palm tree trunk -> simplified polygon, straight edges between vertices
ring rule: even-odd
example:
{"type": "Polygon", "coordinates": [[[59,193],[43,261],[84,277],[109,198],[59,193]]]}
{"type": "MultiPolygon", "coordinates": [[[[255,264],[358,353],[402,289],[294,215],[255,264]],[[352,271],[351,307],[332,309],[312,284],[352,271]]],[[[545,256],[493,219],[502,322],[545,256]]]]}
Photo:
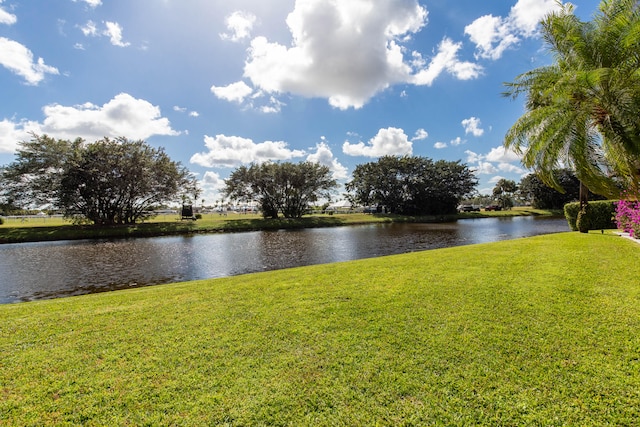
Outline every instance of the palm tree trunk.
{"type": "Polygon", "coordinates": [[[589,190],[586,186],[582,181],[580,181],[579,194],[580,209],[582,210],[588,203],[588,196],[589,190]]]}

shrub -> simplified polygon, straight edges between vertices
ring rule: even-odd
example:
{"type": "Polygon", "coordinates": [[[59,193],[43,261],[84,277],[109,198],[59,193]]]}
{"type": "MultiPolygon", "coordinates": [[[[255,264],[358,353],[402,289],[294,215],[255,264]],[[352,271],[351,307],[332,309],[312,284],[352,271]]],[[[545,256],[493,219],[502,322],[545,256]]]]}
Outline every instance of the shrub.
{"type": "Polygon", "coordinates": [[[615,219],[616,221],[617,228],[629,233],[631,237],[640,238],[640,201],[620,200],[617,204],[615,219]]]}
{"type": "MultiPolygon", "coordinates": [[[[582,215],[581,221],[585,231],[591,230],[612,229],[618,228],[613,220],[616,213],[616,205],[617,201],[611,200],[605,200],[601,201],[595,201],[589,202],[589,208],[587,213],[582,215]]],[[[578,230],[578,226],[577,222],[580,211],[580,205],[577,201],[573,203],[569,203],[564,206],[564,212],[570,228],[573,232],[578,230]]]]}
{"type": "Polygon", "coordinates": [[[196,214],[195,214],[194,218],[197,220],[203,219],[201,218],[203,217],[202,214],[198,213],[196,214]]]}
{"type": "Polygon", "coordinates": [[[0,225],[4,224],[4,220],[0,215],[0,225]]]}

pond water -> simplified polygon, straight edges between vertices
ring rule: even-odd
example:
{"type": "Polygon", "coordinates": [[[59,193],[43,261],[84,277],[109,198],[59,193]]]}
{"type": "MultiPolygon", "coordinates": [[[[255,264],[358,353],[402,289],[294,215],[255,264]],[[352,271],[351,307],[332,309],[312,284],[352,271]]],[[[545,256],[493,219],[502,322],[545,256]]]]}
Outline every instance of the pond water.
{"type": "Polygon", "coordinates": [[[65,241],[0,245],[0,303],[8,303],[53,298],[175,282],[227,276],[299,266],[343,261],[423,250],[525,237],[535,235],[569,231],[565,218],[531,217],[472,219],[440,224],[383,224],[297,230],[287,230],[110,240],[65,241]]]}

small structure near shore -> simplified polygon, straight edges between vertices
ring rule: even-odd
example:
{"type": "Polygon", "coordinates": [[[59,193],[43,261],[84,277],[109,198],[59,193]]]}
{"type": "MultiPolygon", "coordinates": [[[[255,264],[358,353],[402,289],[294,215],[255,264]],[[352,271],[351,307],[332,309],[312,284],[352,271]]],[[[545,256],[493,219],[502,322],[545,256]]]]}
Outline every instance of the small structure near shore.
{"type": "Polygon", "coordinates": [[[184,219],[191,220],[196,220],[195,215],[194,217],[193,209],[192,205],[184,205],[183,203],[181,211],[181,220],[186,220],[184,219]]]}

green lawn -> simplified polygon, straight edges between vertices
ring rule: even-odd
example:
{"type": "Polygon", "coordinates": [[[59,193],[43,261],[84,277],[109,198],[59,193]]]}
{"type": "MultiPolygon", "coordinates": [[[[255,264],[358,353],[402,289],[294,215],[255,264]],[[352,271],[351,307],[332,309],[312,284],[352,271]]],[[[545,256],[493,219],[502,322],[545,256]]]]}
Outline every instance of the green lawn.
{"type": "Polygon", "coordinates": [[[640,244],[609,234],[560,234],[234,277],[136,289],[71,298],[0,306],[0,426],[84,425],[266,426],[455,425],[633,426],[640,420],[640,244]]]}

